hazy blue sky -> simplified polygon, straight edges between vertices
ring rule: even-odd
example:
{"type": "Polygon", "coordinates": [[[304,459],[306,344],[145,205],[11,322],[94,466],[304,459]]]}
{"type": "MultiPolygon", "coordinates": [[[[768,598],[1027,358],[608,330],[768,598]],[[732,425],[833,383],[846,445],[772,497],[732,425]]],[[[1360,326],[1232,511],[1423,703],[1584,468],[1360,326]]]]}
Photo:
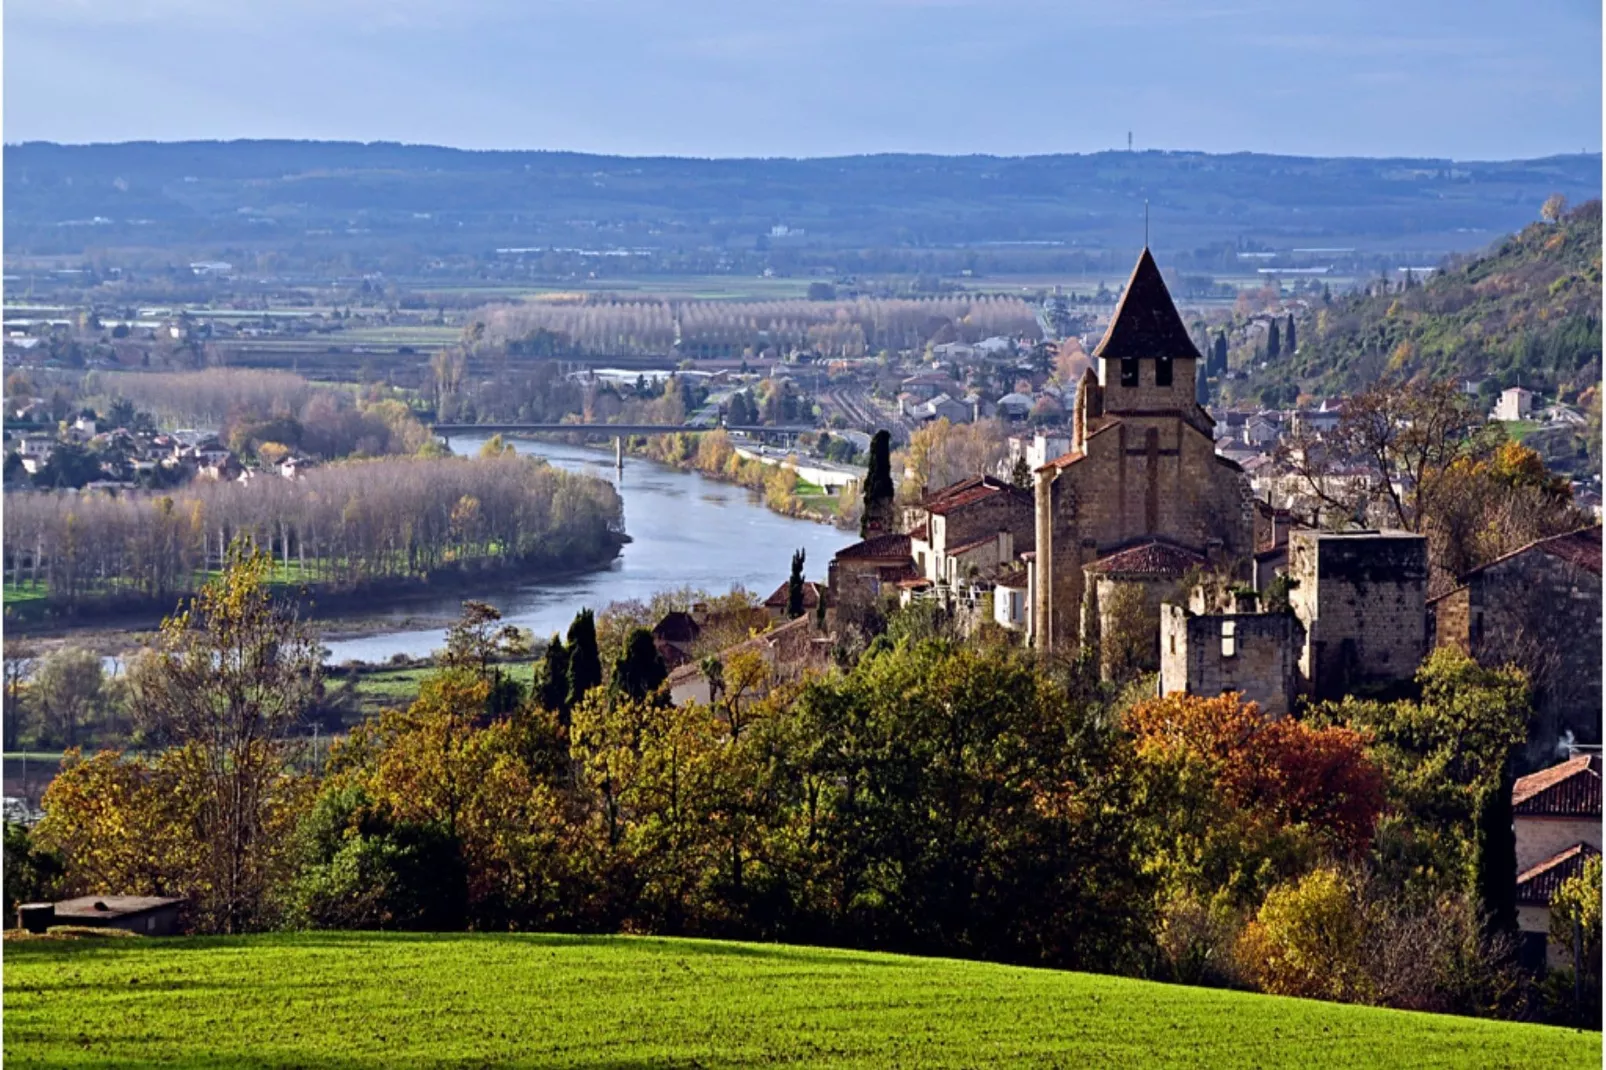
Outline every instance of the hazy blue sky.
{"type": "Polygon", "coordinates": [[[1245,0],[708,0],[7,0],[4,6],[4,139],[77,141],[257,137],[409,141],[477,148],[550,148],[633,154],[808,155],[894,151],[1021,154],[1123,147],[1130,128],[1137,147],[1293,153],[1507,158],[1602,148],[1601,3],[1597,0],[1331,0],[1323,4],[1245,0]]]}

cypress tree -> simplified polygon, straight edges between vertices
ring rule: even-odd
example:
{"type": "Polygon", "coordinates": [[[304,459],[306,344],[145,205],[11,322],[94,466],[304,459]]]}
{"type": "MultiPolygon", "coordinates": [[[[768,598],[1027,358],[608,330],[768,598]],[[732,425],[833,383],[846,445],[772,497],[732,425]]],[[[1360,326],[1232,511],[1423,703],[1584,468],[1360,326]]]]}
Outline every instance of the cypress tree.
{"type": "Polygon", "coordinates": [[[864,511],[861,523],[861,538],[867,538],[871,535],[884,533],[890,527],[891,507],[895,491],[891,475],[890,454],[890,433],[884,429],[876,432],[871,442],[867,474],[864,486],[864,511]]]}
{"type": "Polygon", "coordinates": [[[1517,927],[1515,838],[1511,795],[1513,787],[1509,757],[1503,764],[1500,778],[1486,793],[1479,806],[1475,837],[1474,877],[1475,891],[1483,907],[1487,932],[1494,934],[1514,933],[1517,927]]]}
{"type": "Polygon", "coordinates": [[[1287,318],[1284,342],[1284,347],[1291,356],[1297,351],[1295,320],[1292,312],[1290,312],[1287,318]]]}
{"type": "Polygon", "coordinates": [[[567,701],[571,709],[578,704],[591,689],[601,685],[603,679],[593,611],[588,608],[580,611],[573,620],[567,634],[569,651],[568,679],[569,683],[567,701]]]}
{"type": "Polygon", "coordinates": [[[802,548],[794,552],[791,561],[791,570],[788,582],[787,614],[789,619],[795,619],[804,613],[804,565],[806,554],[802,548]]]}
{"type": "Polygon", "coordinates": [[[612,687],[634,699],[642,700],[654,692],[667,678],[668,670],[653,641],[652,632],[639,627],[632,630],[613,670],[612,687]]]}
{"type": "Polygon", "coordinates": [[[1218,332],[1215,340],[1213,357],[1214,357],[1212,372],[1218,376],[1223,375],[1227,369],[1227,340],[1224,332],[1218,332]]]}
{"type": "Polygon", "coordinates": [[[1268,360],[1277,358],[1280,354],[1280,343],[1278,323],[1274,318],[1270,323],[1267,345],[1267,356],[1268,360]]]}
{"type": "Polygon", "coordinates": [[[560,635],[553,634],[545,651],[537,695],[543,708],[558,713],[560,722],[567,725],[569,710],[568,700],[569,678],[569,653],[560,635]]]}

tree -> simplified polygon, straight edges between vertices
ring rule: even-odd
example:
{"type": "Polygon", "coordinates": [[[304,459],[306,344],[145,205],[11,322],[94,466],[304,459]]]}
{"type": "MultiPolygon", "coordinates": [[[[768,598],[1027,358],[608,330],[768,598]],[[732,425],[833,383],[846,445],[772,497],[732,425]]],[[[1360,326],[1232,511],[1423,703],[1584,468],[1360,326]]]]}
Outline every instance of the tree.
{"type": "Polygon", "coordinates": [[[203,588],[188,608],[164,620],[153,649],[135,662],[131,672],[131,706],[137,721],[155,738],[173,744],[198,817],[202,852],[197,913],[204,926],[232,934],[265,923],[280,844],[270,840],[294,755],[290,734],[317,692],[322,671],[317,642],[288,605],[274,601],[266,585],[271,558],[237,543],[231,547],[223,576],[203,588]]]}
{"type": "Polygon", "coordinates": [[[588,607],[578,612],[567,632],[568,659],[568,691],[566,703],[571,710],[578,705],[592,689],[603,684],[603,675],[594,614],[588,607]]]}
{"type": "Polygon", "coordinates": [[[789,619],[795,619],[803,614],[804,608],[805,581],[804,576],[805,552],[802,548],[792,554],[790,575],[788,580],[787,613],[789,619]]]}
{"type": "Polygon", "coordinates": [[[667,679],[668,670],[656,647],[651,631],[637,626],[631,631],[613,670],[612,685],[616,690],[634,700],[641,701],[650,697],[667,679]]]}
{"type": "Polygon", "coordinates": [[[1283,346],[1290,355],[1297,353],[1296,330],[1294,314],[1290,312],[1287,316],[1283,346]]]}
{"type": "Polygon", "coordinates": [[[1553,896],[1550,907],[1550,940],[1564,952],[1572,965],[1565,972],[1571,976],[1572,990],[1564,998],[1573,1005],[1573,1017],[1584,1025],[1599,1028],[1601,1008],[1602,950],[1602,859],[1597,855],[1586,860],[1582,871],[1566,879],[1553,896]]]}
{"type": "Polygon", "coordinates": [[[554,633],[548,642],[536,686],[538,699],[543,708],[558,715],[562,723],[567,726],[570,707],[568,702],[569,686],[569,652],[560,635],[554,633]]]}
{"type": "Polygon", "coordinates": [[[4,891],[4,909],[7,919],[16,919],[17,906],[23,903],[57,899],[66,870],[61,858],[55,853],[36,844],[27,826],[7,819],[3,829],[4,891]]]}
{"type": "Polygon", "coordinates": [[[1553,225],[1559,223],[1566,214],[1567,206],[1567,199],[1563,194],[1557,193],[1547,198],[1541,208],[1541,217],[1545,222],[1553,225]]]}
{"type": "Polygon", "coordinates": [[[524,639],[518,628],[511,625],[500,625],[501,613],[494,606],[475,600],[463,602],[463,615],[449,628],[442,663],[445,667],[467,669],[486,681],[489,688],[486,715],[495,716],[511,713],[523,698],[523,688],[516,679],[503,673],[500,663],[526,654],[524,639]]]}
{"type": "Polygon", "coordinates": [[[1265,992],[1279,995],[1338,1000],[1364,999],[1369,987],[1361,960],[1366,927],[1349,883],[1333,868],[1321,868],[1271,891],[1240,939],[1238,956],[1257,985],[1265,992]]]}
{"type": "Polygon", "coordinates": [[[860,531],[861,539],[891,531],[893,501],[895,493],[891,470],[890,432],[882,428],[872,437],[863,497],[864,505],[860,531]]]}
{"type": "Polygon", "coordinates": [[[1054,370],[1057,353],[1055,345],[1045,340],[1040,340],[1031,347],[1029,356],[1030,366],[1036,374],[1047,376],[1054,370]]]}
{"type": "Polygon", "coordinates": [[[1017,458],[1011,472],[1011,484],[1018,489],[1029,492],[1033,489],[1031,468],[1024,455],[1017,458]]]}
{"type": "Polygon", "coordinates": [[[91,650],[70,646],[56,649],[40,660],[29,688],[29,693],[51,739],[67,747],[76,747],[80,741],[80,731],[91,716],[97,713],[103,699],[104,675],[100,657],[91,650]]]}
{"type": "Polygon", "coordinates": [[[1279,357],[1281,351],[1278,321],[1274,318],[1269,323],[1266,353],[1268,360],[1274,360],[1279,357]]]}
{"type": "Polygon", "coordinates": [[[1473,884],[1485,918],[1486,931],[1492,936],[1515,933],[1517,929],[1517,910],[1515,881],[1517,874],[1515,841],[1511,795],[1513,783],[1508,756],[1497,779],[1488,784],[1478,809],[1474,843],[1473,884]]]}
{"type": "Polygon", "coordinates": [[[1228,363],[1228,346],[1225,331],[1217,333],[1213,349],[1213,362],[1212,373],[1218,376],[1222,375],[1227,371],[1228,363]]]}

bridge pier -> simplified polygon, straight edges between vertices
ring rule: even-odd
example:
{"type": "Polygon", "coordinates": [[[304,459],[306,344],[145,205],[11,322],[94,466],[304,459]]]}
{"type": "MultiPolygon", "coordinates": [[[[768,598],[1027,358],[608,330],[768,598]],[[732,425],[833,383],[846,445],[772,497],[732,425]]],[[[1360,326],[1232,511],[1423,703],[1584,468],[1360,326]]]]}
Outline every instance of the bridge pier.
{"type": "Polygon", "coordinates": [[[616,448],[616,470],[622,471],[624,466],[623,435],[615,436],[616,448]]]}

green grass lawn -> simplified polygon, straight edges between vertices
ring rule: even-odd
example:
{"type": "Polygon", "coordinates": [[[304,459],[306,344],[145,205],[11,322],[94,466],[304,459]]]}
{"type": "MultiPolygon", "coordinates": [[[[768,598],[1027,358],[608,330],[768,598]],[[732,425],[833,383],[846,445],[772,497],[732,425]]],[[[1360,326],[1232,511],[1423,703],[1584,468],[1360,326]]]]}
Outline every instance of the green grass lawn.
{"type": "Polygon", "coordinates": [[[3,584],[3,604],[9,606],[42,601],[48,597],[49,591],[48,584],[43,582],[35,583],[29,582],[15,583],[8,581],[3,584]]]}
{"type": "Polygon", "coordinates": [[[641,938],[522,935],[307,934],[237,938],[7,942],[5,949],[5,1061],[11,1067],[388,1067],[407,1066],[708,1067],[822,1065],[874,1068],[972,1066],[1539,1067],[1600,1066],[1600,1034],[1160,985],[1105,977],[962,962],[780,946],[641,938]]]}

